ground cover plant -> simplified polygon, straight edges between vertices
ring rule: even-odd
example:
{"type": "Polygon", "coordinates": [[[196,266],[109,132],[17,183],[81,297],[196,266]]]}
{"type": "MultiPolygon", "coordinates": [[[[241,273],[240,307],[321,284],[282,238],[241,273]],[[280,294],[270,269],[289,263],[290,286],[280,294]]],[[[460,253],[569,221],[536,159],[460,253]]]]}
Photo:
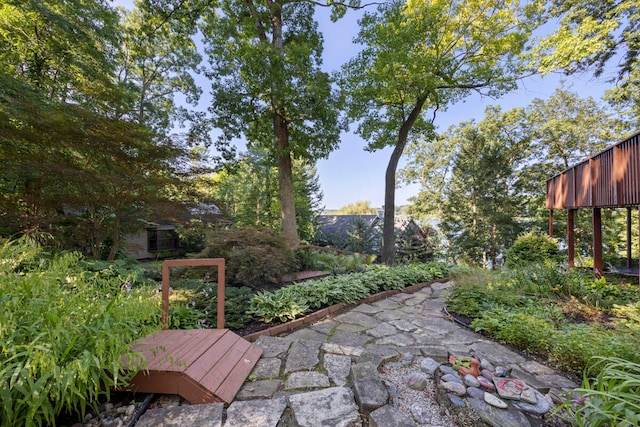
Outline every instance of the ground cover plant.
{"type": "Polygon", "coordinates": [[[122,354],[130,354],[128,347],[133,340],[159,328],[160,320],[159,299],[155,296],[156,286],[148,285],[139,273],[129,274],[122,264],[104,265],[87,262],[77,253],[47,255],[40,247],[26,239],[16,241],[0,241],[0,330],[0,426],[17,426],[54,425],[57,416],[63,413],[75,413],[81,420],[88,406],[98,402],[103,393],[108,394],[111,387],[124,384],[137,369],[133,365],[124,374],[122,354]]]}
{"type": "Polygon", "coordinates": [[[366,271],[359,273],[352,273],[328,277],[318,280],[294,284],[271,292],[267,291],[259,292],[251,301],[251,311],[258,317],[269,323],[277,320],[283,322],[303,316],[313,310],[339,303],[350,303],[381,291],[395,289],[400,290],[408,286],[445,277],[449,274],[449,267],[442,263],[431,262],[424,264],[416,264],[394,267],[375,265],[369,266],[366,271]]]}
{"type": "Polygon", "coordinates": [[[597,279],[588,271],[573,269],[565,272],[553,264],[534,264],[493,273],[485,271],[468,270],[457,275],[447,303],[448,310],[455,315],[462,315],[471,328],[493,337],[501,342],[513,345],[526,352],[543,356],[551,365],[578,375],[591,366],[593,357],[616,357],[633,362],[640,362],[640,356],[637,351],[640,346],[640,294],[636,283],[604,278],[597,279]]]}

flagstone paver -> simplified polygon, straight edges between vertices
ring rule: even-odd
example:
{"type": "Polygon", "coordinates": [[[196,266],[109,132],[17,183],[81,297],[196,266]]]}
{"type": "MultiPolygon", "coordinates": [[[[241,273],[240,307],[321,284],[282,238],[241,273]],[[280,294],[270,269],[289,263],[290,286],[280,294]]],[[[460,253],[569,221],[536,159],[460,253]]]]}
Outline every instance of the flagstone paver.
{"type": "Polygon", "coordinates": [[[290,426],[362,427],[362,415],[369,426],[396,425],[387,423],[396,418],[401,426],[424,425],[425,409],[418,408],[408,413],[393,405],[398,402],[397,390],[382,380],[380,371],[391,367],[416,366],[415,372],[439,382],[438,402],[451,413],[455,413],[459,422],[466,425],[497,425],[527,427],[540,424],[560,392],[577,387],[575,383],[545,365],[527,358],[456,323],[443,311],[444,297],[452,283],[433,283],[412,293],[397,293],[374,302],[360,304],[310,325],[279,337],[261,336],[254,343],[264,350],[262,357],[226,412],[226,423],[218,408],[210,407],[209,413],[214,415],[209,424],[194,422],[190,425],[210,425],[263,427],[290,426]],[[530,391],[519,401],[504,400],[509,408],[501,409],[494,405],[502,405],[494,391],[486,399],[484,385],[493,387],[493,383],[483,378],[479,388],[475,382],[463,383],[458,374],[447,363],[450,355],[478,357],[484,367],[498,367],[527,385],[530,391]],[[461,397],[442,390],[456,388],[461,397]]]}

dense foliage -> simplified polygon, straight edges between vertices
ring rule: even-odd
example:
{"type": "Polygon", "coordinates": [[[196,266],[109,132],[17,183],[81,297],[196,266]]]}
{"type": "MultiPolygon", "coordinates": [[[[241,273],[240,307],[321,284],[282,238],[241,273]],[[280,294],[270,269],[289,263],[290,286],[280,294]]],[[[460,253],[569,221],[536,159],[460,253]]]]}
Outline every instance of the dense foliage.
{"type": "Polygon", "coordinates": [[[640,361],[636,350],[640,344],[640,326],[638,312],[640,304],[640,294],[636,284],[604,279],[594,279],[591,272],[573,269],[565,273],[555,266],[539,265],[522,266],[498,273],[481,272],[474,270],[459,275],[449,297],[448,310],[472,318],[471,327],[493,337],[502,342],[514,345],[527,352],[540,354],[548,358],[550,363],[569,372],[582,372],[590,363],[593,356],[613,356],[636,362],[640,361]]]}
{"type": "Polygon", "coordinates": [[[538,235],[532,232],[529,232],[517,238],[513,245],[506,251],[505,255],[506,259],[505,263],[505,267],[510,268],[521,266],[522,267],[533,264],[539,264],[549,262],[556,266],[560,261],[558,245],[557,241],[545,235],[538,235]]]}
{"type": "Polygon", "coordinates": [[[103,393],[108,394],[111,387],[124,384],[141,366],[130,366],[124,371],[123,355],[131,354],[128,346],[134,340],[159,327],[160,317],[158,299],[153,297],[155,288],[145,285],[140,274],[128,274],[129,269],[83,263],[82,257],[73,252],[49,257],[35,244],[23,241],[0,242],[0,329],[0,425],[8,427],[17,425],[34,426],[55,424],[55,417],[62,412],[75,413],[81,418],[89,405],[93,405],[103,393]]]}
{"type": "Polygon", "coordinates": [[[347,274],[291,285],[273,292],[259,292],[252,300],[252,311],[259,317],[268,323],[278,320],[282,322],[295,319],[313,310],[339,303],[349,303],[381,291],[394,289],[399,290],[412,285],[433,280],[447,276],[449,272],[449,266],[439,263],[428,263],[394,267],[374,265],[368,268],[365,272],[347,274]]]}
{"type": "Polygon", "coordinates": [[[283,276],[296,270],[296,259],[293,252],[287,245],[282,236],[270,229],[262,228],[246,227],[216,230],[209,235],[206,248],[200,253],[198,257],[213,258],[224,258],[226,262],[226,278],[228,283],[232,285],[247,286],[254,288],[264,288],[280,283],[283,276]]]}

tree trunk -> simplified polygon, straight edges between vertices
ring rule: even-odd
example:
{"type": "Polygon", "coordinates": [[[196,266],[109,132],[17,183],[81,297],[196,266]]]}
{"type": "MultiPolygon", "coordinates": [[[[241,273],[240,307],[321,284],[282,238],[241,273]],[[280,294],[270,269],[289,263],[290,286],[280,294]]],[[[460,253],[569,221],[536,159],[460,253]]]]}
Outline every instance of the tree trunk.
{"type": "Polygon", "coordinates": [[[385,198],[382,249],[382,262],[388,265],[393,265],[395,256],[395,198],[396,172],[399,160],[402,155],[407,142],[409,133],[422,110],[428,96],[424,95],[417,99],[408,117],[405,118],[399,131],[397,141],[391,156],[386,170],[385,179],[385,198]]]}
{"type": "MultiPolygon", "coordinates": [[[[282,235],[289,246],[293,247],[299,245],[295,207],[295,192],[293,182],[292,162],[289,141],[288,127],[282,100],[280,88],[274,79],[271,88],[271,99],[274,117],[275,153],[278,172],[282,235]]],[[[271,14],[271,22],[273,35],[272,44],[284,57],[285,53],[283,36],[282,5],[278,2],[267,1],[271,14]]],[[[260,33],[261,40],[267,40],[262,24],[258,22],[257,27],[260,33]]]]}
{"type": "Polygon", "coordinates": [[[108,256],[106,261],[112,261],[116,258],[120,244],[120,223],[119,218],[116,218],[112,233],[112,242],[108,256]]]}
{"type": "Polygon", "coordinates": [[[276,153],[278,173],[282,234],[288,245],[292,247],[299,245],[299,240],[295,208],[295,194],[293,180],[292,164],[291,155],[288,146],[288,131],[286,125],[280,116],[276,114],[274,118],[274,123],[276,146],[276,153]]]}

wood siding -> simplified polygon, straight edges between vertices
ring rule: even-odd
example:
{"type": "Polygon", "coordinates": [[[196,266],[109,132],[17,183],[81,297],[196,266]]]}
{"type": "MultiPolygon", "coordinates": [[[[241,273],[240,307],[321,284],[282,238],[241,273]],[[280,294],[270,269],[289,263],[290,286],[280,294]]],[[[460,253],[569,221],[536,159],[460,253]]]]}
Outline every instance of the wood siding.
{"type": "Polygon", "coordinates": [[[640,205],[640,132],[639,132],[555,176],[547,181],[546,202],[546,209],[562,209],[627,207],[640,205]]]}

